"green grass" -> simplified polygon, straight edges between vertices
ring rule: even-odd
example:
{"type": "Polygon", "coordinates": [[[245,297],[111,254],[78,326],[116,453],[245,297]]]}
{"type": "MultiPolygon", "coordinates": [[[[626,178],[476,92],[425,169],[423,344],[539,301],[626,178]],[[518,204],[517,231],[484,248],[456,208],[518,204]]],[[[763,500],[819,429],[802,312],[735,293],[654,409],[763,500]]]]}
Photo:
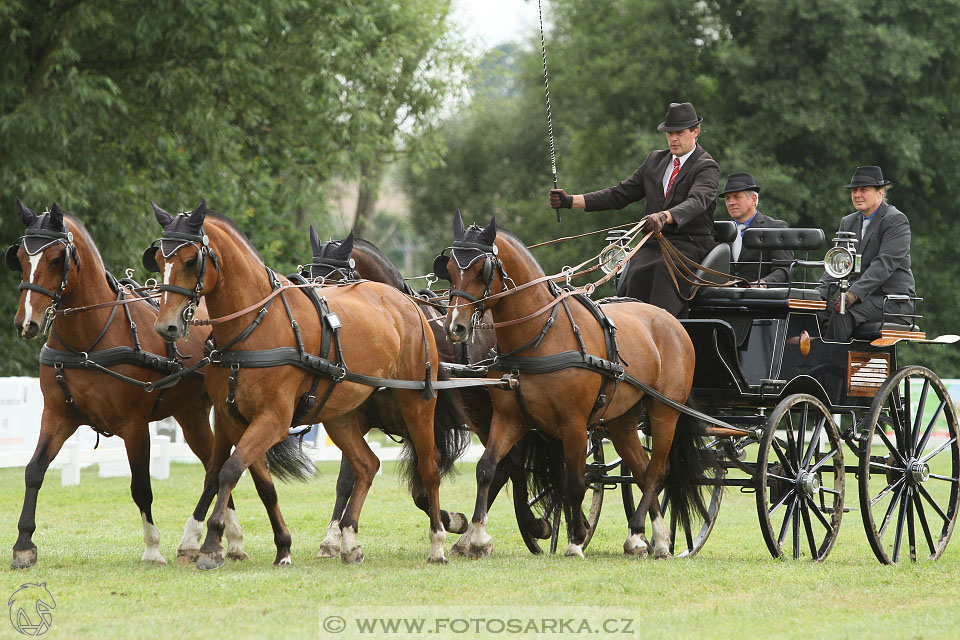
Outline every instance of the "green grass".
{"type": "MultiPolygon", "coordinates": [[[[469,611],[481,605],[494,605],[494,611],[512,611],[507,606],[528,605],[561,612],[557,607],[574,605],[601,613],[607,606],[631,612],[635,631],[647,638],[814,637],[867,638],[957,638],[960,634],[956,605],[960,600],[960,542],[954,542],[939,562],[890,567],[878,565],[867,544],[857,511],[846,513],[837,546],[824,564],[771,560],[758,529],[754,496],[731,490],[726,494],[717,525],[704,550],[695,559],[662,561],[626,559],[620,551],[626,531],[619,491],[607,492],[598,530],[582,561],[528,554],[517,533],[510,500],[503,496],[491,512],[489,530],[494,537],[494,557],[483,561],[453,560],[447,567],[427,566],[427,522],[398,484],[394,465],[387,463],[368,497],[361,520],[360,538],[367,559],[360,567],[314,558],[332,507],[336,465],[321,464],[321,475],[310,484],[278,486],[284,516],[293,536],[293,568],[274,569],[272,532],[248,475],[234,492],[250,560],[205,573],[173,563],[175,547],[201,485],[200,465],[173,465],[170,480],[154,482],[156,521],[162,532],[162,549],[171,566],[141,566],[142,538],[139,515],[129,496],[128,479],[98,479],[95,468],[84,470],[80,487],[61,488],[57,471],[49,472],[38,508],[39,563],[29,571],[5,571],[0,594],[4,599],[23,583],[45,581],[57,604],[48,638],[132,637],[154,638],[249,637],[317,638],[320,615],[358,605],[390,605],[399,617],[416,605],[430,605],[441,611],[469,611]]],[[[0,529],[12,548],[23,494],[22,469],[0,469],[0,529]]],[[[443,505],[470,512],[474,494],[473,466],[464,465],[463,473],[441,487],[443,505]]],[[[0,639],[20,637],[7,622],[0,621],[0,639]]],[[[855,484],[848,478],[847,506],[856,505],[855,484]]]]}

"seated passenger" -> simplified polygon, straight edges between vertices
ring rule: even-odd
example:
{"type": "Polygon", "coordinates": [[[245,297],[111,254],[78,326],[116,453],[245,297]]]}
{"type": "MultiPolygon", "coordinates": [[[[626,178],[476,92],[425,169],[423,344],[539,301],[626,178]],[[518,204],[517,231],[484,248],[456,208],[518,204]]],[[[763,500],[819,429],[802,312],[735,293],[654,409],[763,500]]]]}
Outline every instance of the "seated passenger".
{"type": "Polygon", "coordinates": [[[858,210],[842,218],[839,231],[855,232],[859,240],[858,251],[862,260],[860,273],[849,276],[850,288],[843,294],[846,298],[846,313],[840,315],[839,282],[825,273],[817,289],[822,298],[827,301],[828,310],[821,313],[821,322],[826,322],[823,331],[823,339],[849,342],[857,325],[869,322],[883,322],[883,313],[912,314],[913,306],[909,300],[891,301],[884,306],[884,296],[891,294],[916,296],[914,278],[910,266],[910,247],[911,233],[908,219],[903,213],[885,201],[890,180],[884,180],[881,168],[876,166],[862,166],[857,168],[852,180],[845,188],[850,189],[853,206],[858,210]]]}
{"type": "Polygon", "coordinates": [[[733,173],[728,178],[724,189],[719,195],[724,198],[727,211],[738,227],[739,235],[731,245],[731,273],[746,279],[761,286],[787,283],[789,279],[787,267],[772,267],[771,260],[793,260],[792,251],[780,249],[764,250],[742,248],[743,233],[750,228],[784,228],[788,226],[786,222],[766,216],[757,210],[760,188],[750,173],[733,173]]]}

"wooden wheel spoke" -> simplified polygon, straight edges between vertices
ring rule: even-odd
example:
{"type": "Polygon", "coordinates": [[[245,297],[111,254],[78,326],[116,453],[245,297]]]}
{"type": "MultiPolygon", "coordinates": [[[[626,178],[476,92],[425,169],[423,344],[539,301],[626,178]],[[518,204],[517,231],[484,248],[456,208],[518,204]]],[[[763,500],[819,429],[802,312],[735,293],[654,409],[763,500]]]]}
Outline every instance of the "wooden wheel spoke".
{"type": "Polygon", "coordinates": [[[937,409],[928,424],[920,441],[915,450],[915,455],[922,454],[928,443],[930,436],[932,435],[935,424],[946,405],[946,399],[941,399],[937,409]]]}
{"type": "Polygon", "coordinates": [[[790,484],[792,484],[795,482],[795,478],[790,478],[771,473],[768,473],[766,477],[771,478],[790,484]]]}
{"type": "Polygon", "coordinates": [[[902,417],[902,449],[908,456],[912,454],[911,447],[912,442],[911,427],[911,391],[910,377],[903,378],[904,387],[902,415],[898,413],[898,418],[902,417]]]}
{"type": "Polygon", "coordinates": [[[898,562],[902,542],[903,532],[906,516],[906,506],[909,499],[910,491],[910,487],[905,487],[900,503],[895,534],[892,558],[894,563],[898,562]]]}
{"type": "Polygon", "coordinates": [[[839,450],[835,448],[830,451],[813,466],[809,470],[810,473],[815,473],[828,462],[834,458],[838,453],[839,450]]]}
{"type": "Polygon", "coordinates": [[[788,424],[785,429],[787,438],[788,449],[787,454],[792,464],[799,464],[800,458],[799,449],[794,434],[794,429],[793,425],[792,414],[787,412],[788,424]]]}
{"type": "Polygon", "coordinates": [[[796,476],[796,470],[782,449],[779,441],[775,437],[771,441],[771,446],[780,462],[792,475],[796,476]]]}
{"type": "Polygon", "coordinates": [[[809,417],[809,403],[803,403],[797,442],[796,444],[797,450],[797,455],[796,459],[798,464],[798,468],[802,468],[804,466],[801,462],[803,456],[802,452],[806,434],[806,428],[809,417]]]}
{"type": "Polygon", "coordinates": [[[785,537],[795,511],[797,500],[795,495],[793,499],[788,507],[782,523],[778,537],[778,545],[782,548],[785,537]]]}
{"type": "Polygon", "coordinates": [[[882,539],[889,524],[893,513],[905,490],[904,488],[899,488],[887,508],[887,510],[881,526],[878,531],[878,538],[882,539]]]}
{"type": "Polygon", "coordinates": [[[925,406],[928,393],[930,386],[930,380],[924,377],[924,383],[921,391],[920,398],[916,406],[916,413],[912,430],[912,439],[910,449],[911,454],[914,455],[917,449],[921,424],[923,417],[923,410],[925,406]]]}
{"type": "Polygon", "coordinates": [[[804,529],[809,546],[812,558],[817,560],[819,555],[812,527],[808,504],[805,499],[801,504],[801,511],[804,529]]]}
{"type": "Polygon", "coordinates": [[[931,452],[919,460],[925,463],[927,462],[942,451],[956,442],[956,437],[951,438],[943,443],[938,447],[931,452]]]}
{"type": "Polygon", "coordinates": [[[905,500],[906,506],[907,528],[910,560],[915,563],[917,559],[916,546],[916,533],[915,529],[913,504],[914,492],[908,489],[907,499],[905,500]]]}
{"type": "Polygon", "coordinates": [[[810,463],[819,444],[819,439],[823,432],[826,420],[826,417],[821,416],[811,436],[810,442],[802,461],[801,466],[802,468],[806,468],[810,463]]]}
{"type": "Polygon", "coordinates": [[[918,492],[934,509],[944,522],[948,522],[949,519],[945,513],[929,493],[922,485],[917,485],[918,492]]]}
{"type": "Polygon", "coordinates": [[[938,474],[930,474],[929,478],[941,480],[953,483],[957,483],[960,479],[953,477],[945,476],[938,474]]]}
{"type": "MultiPolygon", "coordinates": [[[[904,467],[907,465],[906,460],[900,450],[891,442],[882,425],[878,424],[875,432],[881,439],[890,451],[904,467]]],[[[899,434],[898,439],[899,441],[899,434]]]]}
{"type": "Polygon", "coordinates": [[[901,467],[896,467],[888,465],[874,461],[870,461],[870,470],[871,472],[879,470],[884,471],[889,471],[899,473],[901,474],[905,472],[905,468],[901,467]]]}
{"type": "Polygon", "coordinates": [[[914,494],[912,496],[915,507],[928,547],[930,551],[930,555],[934,555],[936,552],[935,546],[926,517],[922,502],[919,494],[914,494]]]}
{"type": "Polygon", "coordinates": [[[828,534],[832,534],[834,529],[833,528],[832,523],[827,520],[822,512],[817,507],[816,503],[812,502],[813,501],[809,498],[806,499],[810,506],[812,512],[817,518],[826,530],[828,534]]]}
{"type": "Polygon", "coordinates": [[[822,493],[823,492],[828,493],[832,495],[840,495],[840,492],[837,490],[823,486],[822,485],[820,489],[822,493]]]}
{"type": "Polygon", "coordinates": [[[884,496],[892,490],[897,487],[904,482],[904,478],[901,477],[894,482],[888,485],[870,501],[870,506],[872,507],[876,505],[884,496]]]}
{"type": "Polygon", "coordinates": [[[781,498],[773,507],[768,510],[768,514],[772,516],[775,511],[784,504],[789,499],[794,495],[796,489],[792,488],[785,492],[781,498]]]}

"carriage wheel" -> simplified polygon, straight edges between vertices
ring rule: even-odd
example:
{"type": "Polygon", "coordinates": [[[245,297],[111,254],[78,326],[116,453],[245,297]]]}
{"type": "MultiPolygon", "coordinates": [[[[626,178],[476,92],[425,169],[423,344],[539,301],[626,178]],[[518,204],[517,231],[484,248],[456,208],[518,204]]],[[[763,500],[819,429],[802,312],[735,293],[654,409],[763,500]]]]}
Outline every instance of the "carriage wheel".
{"type": "Polygon", "coordinates": [[[924,367],[910,366],[896,371],[879,389],[865,422],[861,437],[859,480],[861,511],[868,539],[877,558],[884,564],[894,564],[900,560],[905,542],[910,560],[915,562],[919,558],[938,559],[945,550],[957,518],[960,451],[956,410],[944,385],[934,373],[924,367]]]}
{"type": "MultiPolygon", "coordinates": [[[[672,508],[669,491],[665,489],[659,494],[659,503],[662,516],[668,524],[671,536],[670,553],[676,557],[692,557],[702,549],[716,522],[723,493],[722,481],[726,470],[721,468],[717,474],[710,472],[710,476],[702,479],[702,484],[710,487],[709,499],[704,501],[707,508],[706,518],[700,518],[698,514],[691,514],[691,520],[688,525],[684,525],[672,508]],[[678,547],[678,524],[683,528],[678,547]]],[[[633,482],[621,484],[624,510],[627,520],[631,519],[635,512],[637,503],[641,494],[639,487],[633,482]]],[[[650,436],[643,435],[642,440],[643,448],[649,454],[653,448],[650,436]]],[[[704,446],[717,453],[721,441],[714,440],[704,446]]],[[[630,476],[631,472],[626,464],[621,463],[621,476],[630,476]]]]}
{"type": "Polygon", "coordinates": [[[844,475],[841,440],[836,426],[828,410],[820,400],[808,394],[795,394],[782,399],[770,416],[759,448],[757,470],[755,477],[758,514],[762,532],[770,553],[776,558],[791,556],[796,559],[806,556],[816,562],[824,561],[837,538],[843,513],[844,475]]]}
{"type": "MultiPolygon", "coordinates": [[[[590,466],[602,470],[604,463],[603,440],[599,438],[589,438],[587,457],[587,491],[585,499],[590,499],[589,508],[585,515],[588,529],[583,546],[584,551],[591,540],[598,522],[602,505],[604,489],[602,482],[594,478],[596,474],[591,473],[590,466]]],[[[555,504],[551,491],[548,489],[528,501],[527,505],[551,524],[552,532],[550,539],[550,554],[556,553],[564,520],[562,506],[555,504]]],[[[543,552],[538,541],[521,527],[520,531],[522,539],[532,554],[539,554],[543,552]]],[[[522,497],[514,491],[515,514],[521,509],[522,497]]],[[[563,482],[560,476],[556,482],[563,482]]]]}

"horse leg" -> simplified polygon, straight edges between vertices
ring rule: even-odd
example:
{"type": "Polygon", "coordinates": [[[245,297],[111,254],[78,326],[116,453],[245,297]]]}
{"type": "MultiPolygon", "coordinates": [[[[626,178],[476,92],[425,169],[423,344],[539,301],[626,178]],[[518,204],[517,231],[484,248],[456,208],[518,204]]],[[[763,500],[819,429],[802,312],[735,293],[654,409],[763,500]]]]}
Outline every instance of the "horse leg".
{"type": "MultiPolygon", "coordinates": [[[[217,499],[212,512],[207,522],[207,532],[196,563],[197,568],[203,570],[215,569],[223,565],[224,559],[221,542],[226,525],[226,510],[233,491],[245,470],[254,463],[263,459],[268,449],[286,436],[286,427],[279,429],[274,425],[288,425],[290,420],[290,414],[274,415],[261,413],[250,422],[232,453],[223,464],[217,475],[218,484],[217,499]]],[[[218,425],[231,421],[218,412],[217,417],[217,433],[221,432],[218,425]]]]}
{"type": "MultiPolygon", "coordinates": [[[[645,480],[649,459],[639,439],[633,412],[628,413],[613,420],[607,421],[606,425],[609,436],[617,452],[630,469],[636,483],[642,491],[646,484],[645,480]]],[[[623,546],[624,554],[643,558],[647,556],[651,548],[645,536],[645,519],[639,522],[638,529],[631,527],[623,546]]],[[[650,507],[656,507],[659,514],[659,504],[655,500],[650,507]]]]}
{"type": "Polygon", "coordinates": [[[583,546],[587,533],[586,520],[582,511],[582,503],[586,490],[585,475],[585,466],[587,446],[587,430],[573,423],[569,423],[560,429],[565,462],[564,470],[565,482],[564,486],[566,498],[564,508],[567,523],[568,545],[564,556],[583,558],[583,546]]]}
{"type": "Polygon", "coordinates": [[[359,426],[358,417],[355,412],[325,423],[330,437],[348,460],[354,476],[353,488],[347,505],[340,522],[341,531],[340,548],[341,560],[346,564],[361,564],[364,558],[362,548],[357,542],[358,532],[358,522],[363,503],[380,465],[380,461],[363,438],[363,431],[359,426]]]}
{"type": "Polygon", "coordinates": [[[146,424],[129,425],[123,430],[125,446],[131,473],[131,495],[141,514],[145,549],[140,562],[150,562],[165,566],[166,562],[159,549],[160,533],[154,522],[152,514],[152,502],[153,498],[150,477],[150,435],[146,424]]]}
{"type": "Polygon", "coordinates": [[[659,402],[650,402],[648,414],[650,419],[652,439],[652,449],[650,462],[646,470],[642,492],[642,496],[635,513],[629,524],[631,533],[643,533],[643,523],[649,510],[651,516],[653,532],[653,557],[659,559],[669,557],[670,537],[669,530],[660,512],[657,496],[665,478],[668,455],[673,442],[675,431],[680,412],[659,402]]]}
{"type": "Polygon", "coordinates": [[[340,524],[346,505],[354,486],[354,479],[352,469],[346,457],[342,455],[336,487],[336,498],[331,519],[328,525],[326,535],[316,555],[317,558],[332,558],[340,555],[340,541],[341,537],[340,524]]]}
{"type": "Polygon", "coordinates": [[[507,419],[496,413],[491,423],[490,432],[483,454],[478,462],[476,471],[477,487],[475,510],[468,530],[457,542],[451,550],[451,555],[466,555],[471,558],[482,558],[492,556],[492,536],[486,532],[488,517],[487,505],[489,500],[489,494],[498,465],[523,434],[523,428],[519,420],[513,418],[507,419]]]}
{"type": "MultiPolygon", "coordinates": [[[[221,429],[217,429],[214,433],[212,450],[206,463],[203,491],[192,515],[188,518],[181,541],[177,548],[177,563],[192,563],[197,561],[203,537],[203,523],[210,505],[217,493],[218,476],[224,463],[229,456],[232,445],[221,429]]],[[[228,557],[238,560],[246,560],[247,556],[242,547],[242,531],[237,520],[232,495],[228,502],[225,533],[228,541],[228,557]]]]}
{"type": "Polygon", "coordinates": [[[274,562],[274,566],[290,566],[292,563],[290,555],[291,537],[279,509],[277,495],[274,484],[266,465],[265,459],[262,455],[248,467],[255,486],[268,515],[274,534],[274,540],[277,550],[276,558],[274,562]]]}
{"type": "Polygon", "coordinates": [[[23,569],[31,567],[37,562],[38,553],[36,546],[31,539],[36,527],[35,517],[38,494],[43,482],[47,469],[62,447],[63,443],[74,433],[79,425],[50,410],[45,407],[42,414],[40,434],[35,452],[25,469],[25,494],[18,526],[19,534],[13,549],[11,569],[23,569]]]}

